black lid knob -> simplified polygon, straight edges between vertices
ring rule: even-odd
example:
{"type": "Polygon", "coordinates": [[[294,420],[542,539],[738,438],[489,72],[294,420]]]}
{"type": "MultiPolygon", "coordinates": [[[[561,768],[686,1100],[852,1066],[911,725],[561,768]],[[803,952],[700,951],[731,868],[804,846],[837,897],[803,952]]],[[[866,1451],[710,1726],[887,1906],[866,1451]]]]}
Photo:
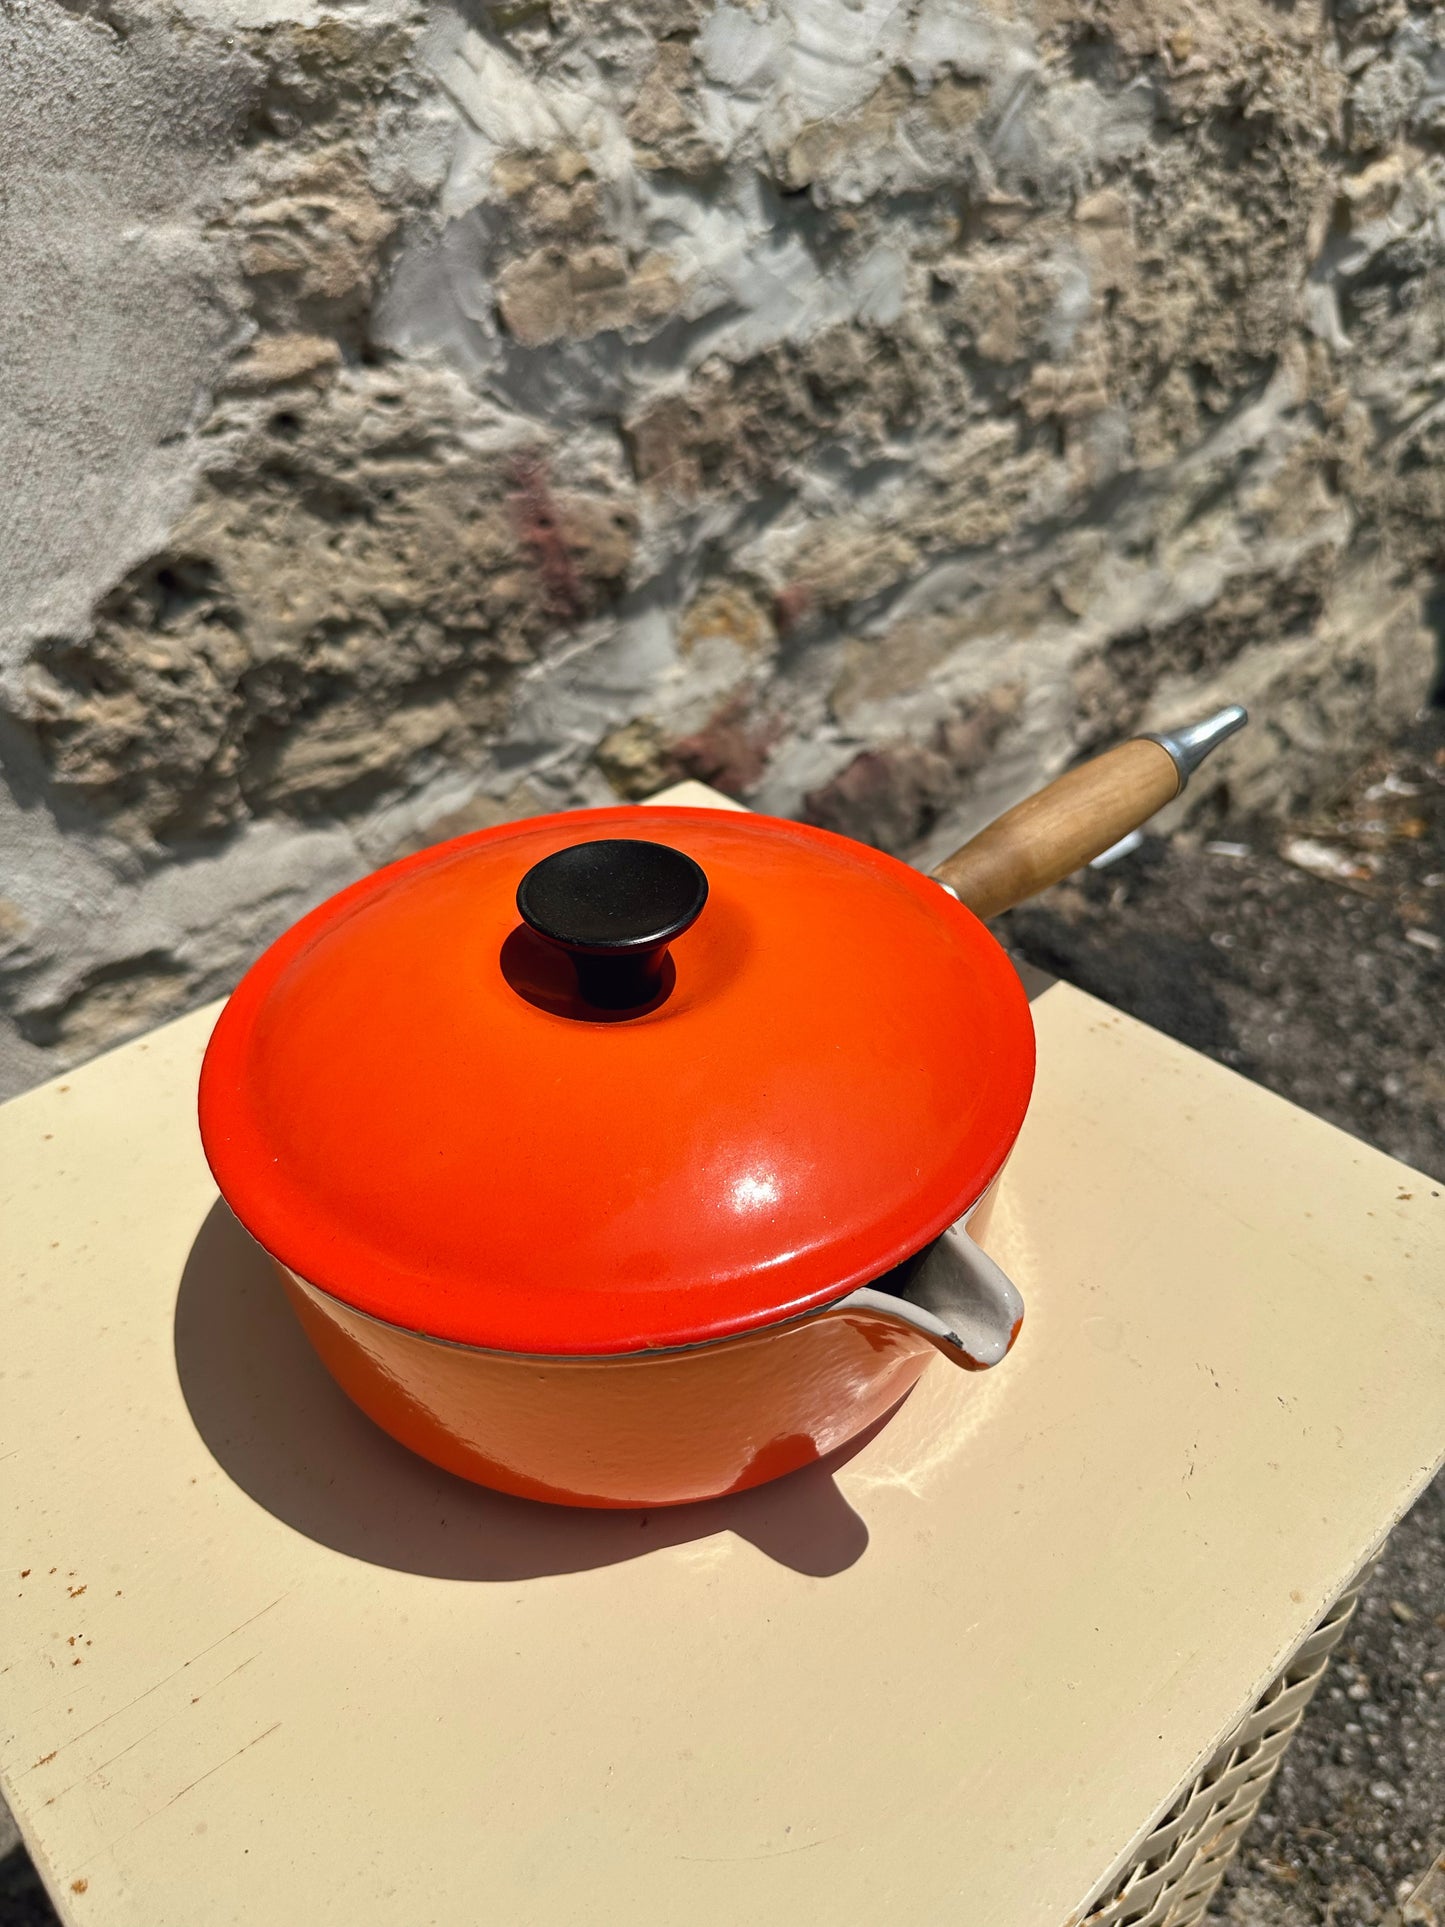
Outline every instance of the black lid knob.
{"type": "Polygon", "coordinates": [[[613,1011],[650,1003],[660,990],[668,944],[694,924],[706,901],[709,883],[699,864],[680,850],[655,842],[621,838],[592,840],[557,851],[530,868],[517,890],[517,907],[526,924],[540,936],[567,951],[576,967],[580,993],[588,1003],[613,1011]]]}

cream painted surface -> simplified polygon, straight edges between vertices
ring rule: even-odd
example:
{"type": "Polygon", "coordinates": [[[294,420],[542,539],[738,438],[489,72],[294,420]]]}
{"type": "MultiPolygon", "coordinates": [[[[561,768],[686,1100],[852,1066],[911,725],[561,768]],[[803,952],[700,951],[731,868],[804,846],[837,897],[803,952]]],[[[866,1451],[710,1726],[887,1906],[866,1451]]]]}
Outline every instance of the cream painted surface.
{"type": "Polygon", "coordinates": [[[122,1927],[387,1923],[761,1927],[1061,1927],[1242,1710],[1440,1460],[1445,1369],[1445,1207],[1431,1182],[1067,987],[1036,1001],[1040,1083],[987,1235],[1027,1298],[1030,1316],[1013,1358],[982,1378],[933,1368],[898,1416],[845,1465],[688,1513],[581,1516],[494,1499],[412,1461],[349,1411],[277,1309],[263,1261],[219,1217],[193,1123],[195,1076],[215,1009],[198,1012],[0,1109],[4,1356],[0,1432],[7,1583],[0,1591],[0,1781],[67,1921],[122,1927]]]}
{"type": "Polygon", "coordinates": [[[673,806],[727,809],[746,812],[746,806],[701,782],[687,780],[671,786],[646,799],[643,806],[673,806]]]}

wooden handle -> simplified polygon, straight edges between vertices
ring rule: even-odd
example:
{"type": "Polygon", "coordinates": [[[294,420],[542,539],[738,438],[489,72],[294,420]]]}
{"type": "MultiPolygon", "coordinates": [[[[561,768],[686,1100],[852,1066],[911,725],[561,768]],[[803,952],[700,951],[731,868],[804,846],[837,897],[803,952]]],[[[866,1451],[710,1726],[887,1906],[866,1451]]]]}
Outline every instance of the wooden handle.
{"type": "Polygon", "coordinates": [[[981,919],[992,918],[1080,868],[1140,825],[1178,794],[1181,784],[1179,769],[1168,751],[1157,743],[1140,737],[1127,742],[1066,773],[998,818],[938,866],[934,873],[981,919]]]}

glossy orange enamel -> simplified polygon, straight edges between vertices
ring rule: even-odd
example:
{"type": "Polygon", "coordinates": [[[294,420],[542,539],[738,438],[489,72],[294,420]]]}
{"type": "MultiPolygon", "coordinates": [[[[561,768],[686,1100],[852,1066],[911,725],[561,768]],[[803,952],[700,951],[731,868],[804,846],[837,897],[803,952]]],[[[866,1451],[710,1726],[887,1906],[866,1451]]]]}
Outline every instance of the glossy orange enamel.
{"type": "MultiPolygon", "coordinates": [[[[621,808],[532,819],[438,846],[366,878],[301,921],[260,958],[225,1008],[207,1054],[199,1099],[204,1147],[227,1202],[268,1251],[335,1301],[407,1332],[507,1353],[594,1357],[700,1343],[792,1319],[869,1282],[929,1242],[978,1198],[1000,1167],[1024,1118],[1034,1063],[1029,1009],[1012,967],[985,929],[932,880],[880,853],[808,826],[711,810],[621,808]],[[595,1018],[570,1001],[564,963],[519,930],[518,881],[544,855],[594,836],[668,842],[701,863],[711,886],[703,914],[674,945],[667,995],[638,1016],[595,1018]]],[[[540,1371],[565,1412],[593,1411],[594,1382],[625,1411],[621,1381],[549,1364],[484,1367],[502,1388],[540,1371]]],[[[786,1410],[779,1390],[749,1449],[832,1433],[815,1409],[786,1410]]],[[[677,1364],[656,1380],[690,1386],[697,1367],[677,1364]]],[[[357,1397],[375,1402],[388,1376],[378,1366],[357,1397]]],[[[747,1455],[728,1467],[726,1485],[749,1479],[747,1455]]],[[[427,1385],[451,1383],[445,1361],[426,1372],[427,1385]]]]}
{"type": "MultiPolygon", "coordinates": [[[[936,1353],[915,1330],[858,1309],[821,1311],[790,1323],[680,1351],[600,1358],[537,1358],[446,1344],[371,1319],[277,1266],[281,1279],[310,1342],[337,1383],[372,1420],[412,1451],[463,1478],[528,1499],[585,1507],[640,1508],[688,1503],[739,1491],[791,1472],[837,1449],[885,1416],[914,1385],[936,1353]]],[[[985,1193],[971,1215],[971,1229],[985,1232],[997,1186],[985,1193]]]]}
{"type": "Polygon", "coordinates": [[[303,1328],[334,1379],[370,1418],[411,1450],[461,1477],[525,1498],[588,1507],[651,1507],[685,1503],[745,1489],[813,1462],[881,1418],[912,1387],[934,1354],[917,1334],[866,1314],[824,1311],[782,1328],[743,1335],[692,1350],[636,1357],[541,1359],[443,1344],[369,1319],[281,1270],[303,1328]]]}

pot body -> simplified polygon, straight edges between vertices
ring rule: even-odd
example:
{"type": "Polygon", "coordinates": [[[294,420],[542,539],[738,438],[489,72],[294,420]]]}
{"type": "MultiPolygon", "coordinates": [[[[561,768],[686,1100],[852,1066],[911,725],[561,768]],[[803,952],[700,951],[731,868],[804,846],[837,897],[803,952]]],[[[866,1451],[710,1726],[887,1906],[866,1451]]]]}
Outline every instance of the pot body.
{"type": "Polygon", "coordinates": [[[370,1418],[407,1447],[455,1474],[516,1496],[563,1505],[648,1508],[689,1502],[745,1489],[815,1461],[879,1419],[913,1386],[933,1353],[928,1341],[866,1314],[821,1313],[789,1325],[672,1353],[544,1359],[448,1344],[378,1322],[284,1272],[284,1281],[307,1336],[337,1383],[370,1418]]]}
{"type": "MultiPolygon", "coordinates": [[[[277,1266],[302,1327],[334,1380],[370,1418],[405,1446],[454,1474],[522,1498],[583,1507],[646,1508],[686,1503],[738,1492],[811,1464],[880,1420],[912,1388],[936,1351],[925,1336],[891,1319],[848,1308],[826,1309],[797,1320],[689,1349],[598,1357],[543,1358],[452,1344],[378,1321],[277,1266]]],[[[981,1227],[988,1199],[970,1217],[981,1227]]]]}

